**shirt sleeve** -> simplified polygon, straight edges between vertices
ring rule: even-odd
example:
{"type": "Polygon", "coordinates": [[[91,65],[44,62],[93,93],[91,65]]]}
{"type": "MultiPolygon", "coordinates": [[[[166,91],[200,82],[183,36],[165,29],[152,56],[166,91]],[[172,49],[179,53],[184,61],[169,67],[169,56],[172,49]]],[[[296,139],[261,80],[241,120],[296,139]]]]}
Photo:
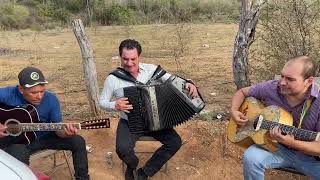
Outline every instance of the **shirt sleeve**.
{"type": "Polygon", "coordinates": [[[273,80],[265,82],[256,84],[251,86],[249,90],[248,96],[251,96],[261,100],[267,99],[265,98],[270,97],[272,96],[271,94],[277,89],[273,89],[277,87],[277,81],[273,80]]]}
{"type": "Polygon", "coordinates": [[[53,94],[50,101],[50,107],[51,109],[49,119],[50,120],[54,123],[58,123],[62,122],[62,116],[60,104],[58,99],[56,95],[53,94]]]}
{"type": "Polygon", "coordinates": [[[108,111],[116,111],[115,106],[115,101],[111,101],[112,95],[113,97],[114,87],[112,82],[114,82],[113,76],[109,75],[106,79],[104,83],[104,86],[101,93],[99,100],[99,106],[103,109],[107,110],[108,111]]]}
{"type": "Polygon", "coordinates": [[[316,127],[316,132],[319,132],[320,134],[320,116],[318,116],[318,117],[317,121],[318,119],[316,127]]]}
{"type": "Polygon", "coordinates": [[[10,102],[10,96],[11,98],[10,93],[10,89],[7,87],[3,88],[0,88],[0,103],[2,103],[8,105],[9,105],[8,102],[10,102]]]}
{"type": "Polygon", "coordinates": [[[0,103],[5,103],[6,101],[6,99],[5,99],[7,92],[6,94],[5,88],[0,88],[0,103]]]}

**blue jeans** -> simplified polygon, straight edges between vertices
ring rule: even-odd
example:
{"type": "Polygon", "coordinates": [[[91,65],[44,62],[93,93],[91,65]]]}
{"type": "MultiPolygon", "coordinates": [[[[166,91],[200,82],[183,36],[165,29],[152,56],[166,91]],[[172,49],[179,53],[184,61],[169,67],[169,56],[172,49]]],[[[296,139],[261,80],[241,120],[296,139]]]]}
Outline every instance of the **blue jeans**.
{"type": "Polygon", "coordinates": [[[301,153],[297,154],[296,152],[281,145],[277,146],[280,148],[275,152],[271,152],[259,147],[258,145],[252,145],[245,151],[243,159],[243,171],[245,180],[264,180],[264,175],[265,169],[279,168],[283,168],[285,167],[294,169],[316,180],[320,180],[320,161],[315,159],[314,157],[305,155],[301,153]]]}

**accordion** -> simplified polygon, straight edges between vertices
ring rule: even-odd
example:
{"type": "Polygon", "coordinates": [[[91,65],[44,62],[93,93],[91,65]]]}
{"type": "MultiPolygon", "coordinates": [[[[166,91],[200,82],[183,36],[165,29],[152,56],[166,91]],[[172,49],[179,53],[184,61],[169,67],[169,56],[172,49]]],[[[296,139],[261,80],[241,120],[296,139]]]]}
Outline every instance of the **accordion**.
{"type": "Polygon", "coordinates": [[[131,133],[138,133],[151,131],[155,131],[163,129],[173,128],[173,127],[183,123],[190,119],[204,108],[205,104],[201,96],[194,98],[188,96],[188,91],[185,87],[187,81],[179,77],[175,76],[171,76],[166,82],[162,83],[155,83],[151,85],[140,85],[127,87],[123,88],[123,95],[128,98],[131,105],[132,103],[133,109],[130,113],[127,113],[128,119],[129,129],[131,133]]]}

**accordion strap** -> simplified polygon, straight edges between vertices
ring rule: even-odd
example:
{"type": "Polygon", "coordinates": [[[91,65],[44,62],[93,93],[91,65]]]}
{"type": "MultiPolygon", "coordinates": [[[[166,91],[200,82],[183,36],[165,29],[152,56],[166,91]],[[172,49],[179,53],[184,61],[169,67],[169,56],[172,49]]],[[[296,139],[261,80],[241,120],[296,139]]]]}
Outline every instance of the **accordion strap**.
{"type": "Polygon", "coordinates": [[[146,83],[148,85],[155,81],[156,80],[160,78],[165,74],[166,74],[166,71],[159,65],[158,65],[150,80],[146,83]]]}
{"type": "MultiPolygon", "coordinates": [[[[143,83],[136,80],[129,72],[124,69],[120,67],[116,68],[118,69],[113,70],[110,74],[111,74],[117,77],[126,81],[132,82],[137,84],[140,85],[144,85],[143,83]]],[[[162,69],[160,65],[158,65],[150,80],[146,83],[147,85],[156,80],[162,77],[167,72],[163,69],[162,69]]]]}

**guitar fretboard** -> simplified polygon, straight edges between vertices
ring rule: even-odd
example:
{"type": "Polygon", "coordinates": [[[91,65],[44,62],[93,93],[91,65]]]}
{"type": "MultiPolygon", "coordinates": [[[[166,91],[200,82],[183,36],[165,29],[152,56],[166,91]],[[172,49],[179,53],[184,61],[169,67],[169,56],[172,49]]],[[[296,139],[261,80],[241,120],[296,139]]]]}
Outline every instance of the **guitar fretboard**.
{"type": "Polygon", "coordinates": [[[7,128],[13,129],[16,128],[20,130],[21,131],[25,132],[32,131],[54,131],[61,130],[66,126],[69,124],[73,126],[78,129],[81,129],[81,127],[80,123],[22,123],[18,124],[10,124],[10,127],[7,128]]]}
{"type": "Polygon", "coordinates": [[[279,126],[280,129],[283,133],[290,134],[294,135],[295,138],[299,140],[308,141],[315,141],[318,133],[316,132],[311,131],[304,129],[297,128],[295,127],[282,124],[273,121],[263,120],[262,125],[261,123],[261,128],[269,130],[275,127],[275,126],[279,126]]]}

